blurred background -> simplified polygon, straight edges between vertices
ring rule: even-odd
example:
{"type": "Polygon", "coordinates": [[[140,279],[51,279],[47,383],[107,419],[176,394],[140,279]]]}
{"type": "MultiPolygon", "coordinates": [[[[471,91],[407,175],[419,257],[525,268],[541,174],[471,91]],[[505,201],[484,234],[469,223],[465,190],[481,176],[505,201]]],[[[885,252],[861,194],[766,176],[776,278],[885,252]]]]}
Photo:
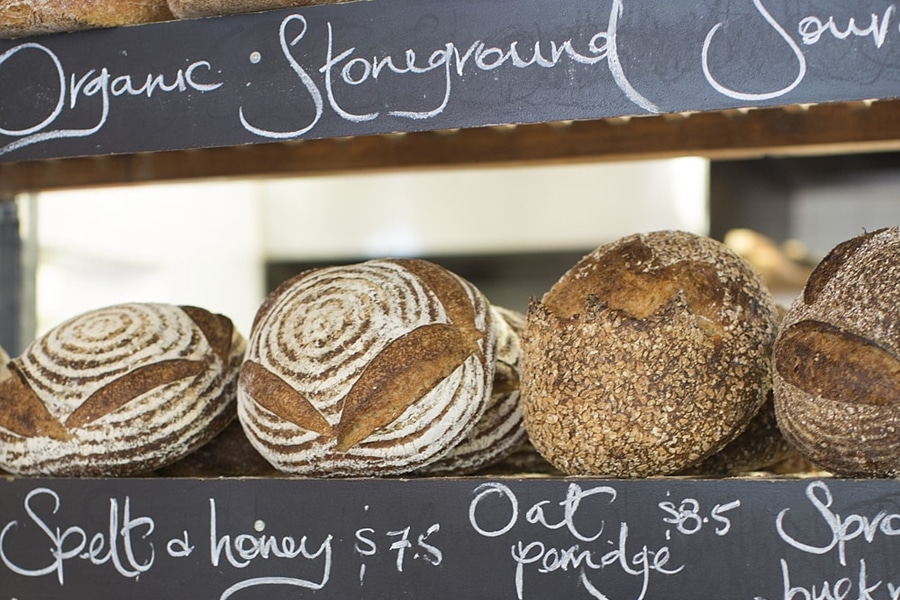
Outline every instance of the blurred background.
{"type": "Polygon", "coordinates": [[[721,239],[747,257],[763,273],[780,303],[787,305],[797,294],[811,267],[839,242],[868,230],[900,223],[900,161],[895,153],[711,162],[699,158],[615,163],[400,172],[291,179],[216,181],[57,191],[16,197],[15,225],[20,231],[22,257],[22,322],[16,332],[6,331],[0,343],[14,356],[36,335],[80,312],[119,302],[152,301],[197,305],[229,316],[245,334],[263,297],[280,282],[309,267],[393,256],[419,256],[436,261],[474,282],[494,303],[524,312],[530,297],[542,295],[579,258],[601,244],[632,233],[662,229],[681,229],[721,239]]]}

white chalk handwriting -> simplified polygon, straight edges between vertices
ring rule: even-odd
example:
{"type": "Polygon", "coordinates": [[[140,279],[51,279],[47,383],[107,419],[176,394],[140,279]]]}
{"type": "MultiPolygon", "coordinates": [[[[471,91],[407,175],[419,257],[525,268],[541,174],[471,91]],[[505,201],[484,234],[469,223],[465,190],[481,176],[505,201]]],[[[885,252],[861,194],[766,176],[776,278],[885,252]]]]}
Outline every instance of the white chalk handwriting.
{"type": "MultiPolygon", "coordinates": [[[[511,39],[507,33],[470,39],[437,38],[418,47],[400,44],[395,48],[361,49],[365,42],[342,29],[340,21],[311,21],[300,11],[281,18],[276,33],[281,56],[265,57],[255,48],[248,50],[251,80],[233,81],[223,60],[212,56],[182,61],[160,72],[102,65],[74,71],[48,41],[23,41],[0,54],[0,75],[28,64],[28,83],[0,87],[0,137],[0,155],[54,140],[89,138],[102,132],[113,117],[132,110],[123,103],[127,98],[166,110],[192,110],[203,105],[202,96],[240,89],[285,89],[277,120],[266,121],[272,111],[267,92],[239,96],[233,115],[236,136],[275,140],[303,138],[328,118],[353,125],[383,120],[385,130],[403,130],[402,122],[431,120],[447,112],[466,83],[488,72],[499,87],[522,71],[564,71],[573,85],[586,90],[593,86],[607,86],[619,92],[638,112],[659,113],[661,101],[632,83],[641,80],[638,68],[654,68],[646,57],[624,56],[622,51],[639,52],[639,46],[622,44],[628,0],[603,0],[602,23],[578,22],[576,35],[521,34],[522,39],[511,39]],[[23,116],[14,109],[16,103],[27,102],[20,89],[40,87],[41,106],[23,116]],[[352,104],[364,96],[385,98],[384,103],[361,109],[352,104]],[[413,85],[423,93],[407,94],[390,92],[413,85]],[[165,100],[179,94],[192,98],[188,103],[165,100]],[[254,72],[267,81],[253,81],[254,72]],[[4,101],[12,104],[2,111],[4,101]]],[[[810,52],[823,45],[855,43],[847,58],[860,49],[885,53],[900,31],[896,2],[876,11],[856,15],[851,2],[840,14],[807,12],[785,18],[783,6],[774,12],[761,0],[752,0],[754,23],[743,24],[741,16],[714,23],[697,49],[698,67],[711,89],[723,97],[753,104],[780,98],[797,89],[808,76],[810,52]],[[766,56],[752,62],[769,68],[776,55],[785,82],[772,85],[776,89],[751,89],[760,78],[751,73],[735,73],[729,59],[762,51],[757,47],[745,50],[735,45],[729,32],[747,27],[758,37],[767,31],[774,35],[775,44],[765,44],[766,56]]],[[[490,102],[490,82],[482,92],[490,102]]]]}
{"type": "MultiPolygon", "coordinates": [[[[713,72],[711,58],[714,54],[714,41],[723,29],[724,23],[719,22],[708,31],[701,52],[701,62],[704,75],[710,86],[722,95],[739,100],[754,102],[770,100],[784,96],[799,86],[808,74],[808,60],[802,46],[812,46],[819,43],[826,37],[836,40],[871,37],[875,47],[881,49],[892,26],[896,7],[893,3],[887,6],[881,15],[874,13],[868,14],[869,24],[864,27],[859,25],[856,17],[852,16],[841,19],[833,15],[826,16],[806,15],[799,20],[793,33],[789,25],[781,23],[774,17],[761,0],[753,0],[753,5],[768,27],[777,34],[796,62],[796,72],[792,81],[779,89],[762,91],[738,90],[723,84],[713,72]],[[794,38],[795,34],[799,36],[799,41],[794,38]]],[[[732,79],[738,81],[753,80],[742,73],[731,73],[732,79]]],[[[728,54],[736,51],[727,44],[721,44],[728,54]]]]}
{"type": "Polygon", "coordinates": [[[153,566],[155,558],[155,546],[148,538],[154,531],[155,524],[153,518],[145,516],[131,517],[131,498],[125,497],[121,513],[118,499],[109,499],[109,528],[105,531],[91,534],[82,527],[73,524],[64,528],[59,525],[53,526],[48,521],[60,511],[61,503],[59,495],[49,488],[37,488],[26,496],[24,507],[31,525],[36,525],[49,545],[49,554],[46,565],[28,568],[19,564],[16,555],[16,549],[26,544],[39,543],[31,537],[17,543],[15,533],[19,525],[17,520],[9,521],[0,532],[0,559],[9,570],[19,575],[33,577],[55,574],[60,585],[65,584],[65,566],[67,562],[75,559],[88,561],[94,565],[112,564],[116,572],[123,577],[134,578],[147,571],[153,566]]]}
{"type": "MultiPolygon", "coordinates": [[[[825,526],[824,535],[821,528],[815,530],[815,539],[804,538],[800,531],[791,526],[792,521],[801,520],[808,527],[810,514],[793,512],[789,509],[781,510],[776,519],[776,529],[781,539],[791,546],[807,553],[819,555],[826,554],[836,549],[841,566],[846,565],[847,543],[857,540],[870,545],[880,536],[887,537],[900,536],[900,512],[889,512],[883,509],[872,515],[866,515],[852,512],[843,516],[834,505],[834,498],[827,484],[821,481],[814,481],[807,486],[806,495],[815,512],[814,516],[825,526]]],[[[807,531],[806,536],[812,535],[807,531]]]]}
{"type": "MultiPolygon", "coordinates": [[[[649,592],[652,577],[663,578],[681,573],[686,565],[676,563],[668,545],[633,544],[630,539],[631,528],[627,522],[621,521],[609,532],[603,516],[616,501],[618,494],[615,488],[604,484],[583,488],[577,483],[569,483],[564,499],[555,502],[545,499],[532,503],[524,512],[524,521],[537,536],[543,531],[566,530],[574,542],[568,545],[555,546],[541,539],[525,540],[515,536],[510,546],[510,552],[514,565],[513,579],[518,600],[526,598],[526,573],[536,576],[569,571],[578,572],[578,580],[590,596],[599,600],[610,600],[610,593],[592,574],[616,569],[638,582],[632,598],[643,600],[649,592]]],[[[522,511],[518,497],[510,487],[502,483],[490,482],[476,487],[469,508],[469,523],[474,531],[487,539],[509,535],[520,522],[522,511]]],[[[741,503],[735,501],[716,505],[714,511],[724,521],[721,513],[738,508],[741,503]]],[[[680,522],[681,513],[675,512],[666,522],[680,522]]],[[[720,536],[728,533],[723,522],[720,536]]],[[[514,530],[521,536],[523,529],[519,527],[514,530]]]]}

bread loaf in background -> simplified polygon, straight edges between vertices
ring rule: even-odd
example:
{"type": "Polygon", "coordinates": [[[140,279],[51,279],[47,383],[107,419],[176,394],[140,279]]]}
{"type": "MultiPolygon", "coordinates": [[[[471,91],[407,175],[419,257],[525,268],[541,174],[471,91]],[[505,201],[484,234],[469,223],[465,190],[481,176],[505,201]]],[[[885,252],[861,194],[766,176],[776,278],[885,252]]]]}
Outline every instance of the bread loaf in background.
{"type": "Polygon", "coordinates": [[[401,259],[372,261],[307,271],[283,283],[263,302],[254,321],[239,382],[238,414],[249,440],[266,459],[281,471],[296,474],[330,476],[379,476],[412,472],[440,458],[461,442],[485,412],[491,393],[496,355],[496,334],[488,301],[473,285],[436,264],[421,260],[401,259]]]}
{"type": "Polygon", "coordinates": [[[8,0],[0,3],[0,37],[10,38],[50,33],[102,28],[170,20],[174,18],[165,0],[8,0]]]}
{"type": "Polygon", "coordinates": [[[774,397],[770,397],[742,433],[733,441],[720,450],[699,463],[690,466],[677,474],[684,476],[716,477],[737,475],[754,471],[768,470],[779,464],[783,465],[796,456],[796,451],[786,440],[778,428],[774,405],[774,397]]]}
{"type": "Polygon", "coordinates": [[[523,339],[522,401],[525,427],[535,448],[562,472],[575,475],[638,477],[673,474],[714,454],[740,435],[764,403],[771,386],[771,351],[777,332],[777,311],[772,297],[748,263],[718,241],[684,232],[662,231],[628,236],[594,250],[560,278],[542,299],[530,302],[523,339]]]}
{"type": "Polygon", "coordinates": [[[195,18],[254,12],[319,4],[335,3],[349,0],[168,0],[168,4],[171,11],[178,19],[195,18]]]}
{"type": "Polygon", "coordinates": [[[239,421],[235,419],[220,433],[204,445],[175,462],[156,471],[154,476],[175,478],[180,477],[202,478],[219,477],[276,477],[281,474],[255,450],[245,435],[239,421]]]}
{"type": "Polygon", "coordinates": [[[775,408],[780,429],[796,449],[819,468],[843,476],[896,477],[900,474],[900,312],[900,228],[892,227],[864,234],[837,245],[815,268],[802,293],[790,307],[774,349],[775,408]]]}
{"type": "Polygon", "coordinates": [[[147,472],[172,463],[206,443],[233,421],[236,413],[236,383],[246,341],[227,318],[199,308],[146,303],[133,303],[105,307],[76,316],[43,334],[10,363],[11,376],[0,382],[0,467],[12,473],[27,475],[118,476],[147,472]]]}

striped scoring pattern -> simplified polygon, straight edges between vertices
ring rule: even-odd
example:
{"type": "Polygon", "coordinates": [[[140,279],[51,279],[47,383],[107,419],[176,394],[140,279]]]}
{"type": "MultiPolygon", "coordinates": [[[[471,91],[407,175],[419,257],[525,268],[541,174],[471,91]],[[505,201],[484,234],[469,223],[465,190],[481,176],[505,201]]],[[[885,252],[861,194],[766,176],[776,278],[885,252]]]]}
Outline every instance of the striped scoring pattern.
{"type": "Polygon", "coordinates": [[[836,245],[812,272],[802,294],[794,300],[786,315],[774,347],[774,382],[776,418],[784,437],[807,459],[819,468],[844,477],[900,477],[900,336],[900,320],[896,309],[900,295],[900,227],[891,227],[865,233],[836,245]]]}
{"type": "Polygon", "coordinates": [[[112,306],[84,313],[54,328],[34,341],[21,356],[10,362],[12,375],[0,384],[0,465],[13,473],[82,476],[112,476],[147,471],[175,461],[206,442],[234,418],[237,373],[247,344],[228,319],[199,308],[147,303],[132,303],[112,306]]]}
{"type": "Polygon", "coordinates": [[[525,326],[525,315],[503,307],[491,306],[493,320],[497,333],[497,349],[491,399],[483,416],[464,439],[448,453],[436,461],[424,467],[420,472],[424,475],[468,475],[506,458],[521,447],[527,440],[527,433],[524,427],[520,399],[520,362],[522,354],[520,338],[525,326]]]}
{"type": "Polygon", "coordinates": [[[238,390],[238,414],[250,441],[276,468],[289,473],[333,476],[397,474],[414,470],[450,451],[485,412],[493,376],[496,339],[488,302],[474,286],[431,262],[411,260],[375,260],[348,266],[330,267],[303,273],[279,287],[262,306],[254,324],[238,390]]]}

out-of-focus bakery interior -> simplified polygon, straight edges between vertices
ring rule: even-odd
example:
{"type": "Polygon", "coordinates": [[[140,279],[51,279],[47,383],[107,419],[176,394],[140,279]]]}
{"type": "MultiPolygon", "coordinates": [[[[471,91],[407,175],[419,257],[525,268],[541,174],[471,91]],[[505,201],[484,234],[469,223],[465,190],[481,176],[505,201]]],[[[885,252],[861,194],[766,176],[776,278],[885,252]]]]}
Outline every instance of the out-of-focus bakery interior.
{"type": "Polygon", "coordinates": [[[543,293],[584,254],[599,245],[634,232],[677,228],[722,239],[763,273],[778,301],[786,306],[796,296],[812,266],[836,244],[859,233],[900,222],[900,157],[893,153],[865,154],[711,162],[701,158],[500,168],[424,170],[294,178],[204,181],[56,191],[17,197],[15,214],[5,214],[6,226],[18,226],[21,238],[20,323],[0,326],[0,345],[17,354],[35,335],[80,312],[119,302],[154,301],[199,305],[230,316],[243,331],[249,331],[253,316],[266,293],[291,275],[311,267],[391,256],[420,256],[436,261],[476,283],[495,304],[524,311],[529,298],[543,293]]]}

